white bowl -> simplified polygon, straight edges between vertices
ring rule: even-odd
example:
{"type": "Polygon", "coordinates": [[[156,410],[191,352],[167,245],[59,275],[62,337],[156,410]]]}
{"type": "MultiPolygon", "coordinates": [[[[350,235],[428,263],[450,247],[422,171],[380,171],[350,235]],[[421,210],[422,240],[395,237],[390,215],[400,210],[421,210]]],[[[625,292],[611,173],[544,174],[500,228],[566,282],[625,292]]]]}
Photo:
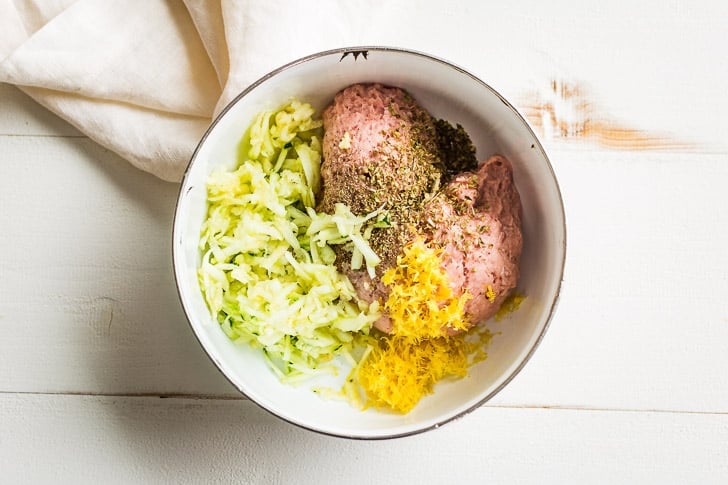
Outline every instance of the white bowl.
{"type": "Polygon", "coordinates": [[[332,50],[305,57],[275,70],[246,89],[214,121],[195,151],[181,185],[173,229],[173,258],[176,281],[184,311],[199,342],[218,368],[240,392],[270,412],[296,425],[330,435],[371,439],[403,436],[435,428],[476,408],[498,393],[522,368],[542,338],[555,308],[562,279],[565,256],[565,220],[559,188],[547,156],[528,124],[508,102],[488,85],[459,67],[425,54],[401,49],[377,47],[358,47],[332,50]],[[461,380],[438,383],[434,394],[426,397],[409,414],[403,415],[370,409],[361,411],[344,402],[325,399],[313,393],[307,384],[296,387],[281,384],[265,363],[259,351],[233,344],[211,318],[198,284],[196,274],[201,255],[198,249],[201,225],[206,213],[206,179],[213,169],[222,166],[232,169],[236,163],[237,146],[244,131],[258,112],[277,108],[293,97],[310,102],[318,110],[322,110],[339,90],[354,83],[376,82],[405,88],[436,117],[462,124],[474,141],[479,160],[498,152],[510,159],[514,168],[514,178],[522,200],[524,240],[519,288],[527,297],[520,309],[501,322],[487,322],[491,330],[498,333],[488,348],[488,359],[471,368],[469,376],[461,380]]]}

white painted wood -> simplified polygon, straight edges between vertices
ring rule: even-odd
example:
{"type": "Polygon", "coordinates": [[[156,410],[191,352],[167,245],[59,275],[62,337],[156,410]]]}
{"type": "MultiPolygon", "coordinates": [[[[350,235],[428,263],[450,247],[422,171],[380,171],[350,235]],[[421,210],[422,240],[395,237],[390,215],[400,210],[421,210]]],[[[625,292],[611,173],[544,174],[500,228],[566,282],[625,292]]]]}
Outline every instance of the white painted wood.
{"type": "Polygon", "coordinates": [[[11,85],[0,83],[0,137],[9,135],[14,136],[40,135],[45,136],[83,136],[80,132],[66,122],[36,103],[19,89],[11,85]]]}
{"type": "Polygon", "coordinates": [[[399,30],[377,42],[403,45],[444,57],[469,70],[490,84],[512,101],[522,100],[526,91],[542,92],[549,88],[551,80],[574,82],[590,93],[587,99],[597,111],[614,120],[638,128],[668,134],[704,145],[727,147],[724,121],[728,108],[728,95],[724,87],[728,74],[727,53],[722,47],[728,39],[724,26],[728,13],[728,3],[721,0],[686,2],[681,0],[651,1],[620,0],[608,2],[594,0],[520,1],[505,4],[488,2],[430,2],[421,9],[430,11],[431,15],[421,17],[414,12],[409,24],[417,28],[399,30]]]}
{"type": "Polygon", "coordinates": [[[1,137],[5,159],[0,186],[5,208],[0,214],[0,247],[3,255],[0,265],[3,277],[0,286],[0,324],[4,335],[0,342],[0,367],[10,371],[0,373],[0,390],[23,391],[132,393],[141,392],[222,392],[229,388],[211,365],[195,341],[178,303],[171,267],[171,222],[178,187],[145,174],[86,138],[1,137]]]}
{"type": "Polygon", "coordinates": [[[483,407],[466,417],[429,433],[391,441],[367,442],[328,437],[302,430],[276,419],[248,401],[71,396],[0,395],[0,457],[4,483],[190,483],[303,484],[338,483],[356,484],[437,483],[638,483],[642,484],[723,483],[728,479],[728,415],[615,412],[483,407]]]}
{"type": "Polygon", "coordinates": [[[93,482],[394,483],[725,483],[728,479],[728,382],[724,370],[728,364],[728,276],[728,151],[724,122],[728,107],[725,21],[728,3],[717,1],[622,2],[513,2],[503,9],[489,2],[437,3],[439,10],[413,29],[377,41],[426,51],[447,58],[485,79],[537,123],[548,109],[534,110],[534,104],[555,103],[560,123],[588,113],[590,120],[686,145],[679,149],[641,150],[639,143],[615,145],[633,149],[609,149],[578,133],[545,132],[544,140],[562,186],[568,219],[568,258],[561,303],[545,340],[523,372],[490,403],[463,419],[424,435],[390,442],[352,442],[320,436],[284,424],[238,396],[206,358],[188,328],[178,304],[171,271],[169,237],[177,187],[146,175],[97,145],[13,87],[0,84],[0,469],[3,483],[93,482]],[[576,101],[551,95],[552,81],[580,89],[576,101]],[[202,399],[159,399],[138,394],[206,396],[202,399]]]}
{"type": "MultiPolygon", "coordinates": [[[[728,233],[717,228],[726,227],[726,215],[716,208],[727,206],[728,194],[710,187],[728,186],[728,167],[722,154],[641,153],[560,149],[551,153],[562,187],[569,225],[567,270],[560,305],[547,337],[526,370],[495,400],[497,404],[726,412],[728,385],[722,375],[725,361],[723,342],[728,341],[725,304],[728,233]]],[[[0,373],[0,387],[3,391],[236,395],[199,349],[179,307],[170,267],[169,233],[177,188],[133,169],[118,158],[84,138],[11,137],[3,140],[6,156],[0,190],[6,197],[5,209],[0,215],[0,245],[3,249],[0,312],[4,338],[0,342],[0,367],[13,371],[0,373]]]]}
{"type": "Polygon", "coordinates": [[[728,341],[728,279],[725,274],[728,267],[728,216],[723,208],[728,206],[728,166],[725,155],[607,152],[557,151],[552,156],[565,198],[568,228],[566,273],[561,301],[550,330],[530,365],[494,402],[619,408],[725,412],[728,408],[728,383],[724,372],[726,355],[724,342],[728,341]]]}

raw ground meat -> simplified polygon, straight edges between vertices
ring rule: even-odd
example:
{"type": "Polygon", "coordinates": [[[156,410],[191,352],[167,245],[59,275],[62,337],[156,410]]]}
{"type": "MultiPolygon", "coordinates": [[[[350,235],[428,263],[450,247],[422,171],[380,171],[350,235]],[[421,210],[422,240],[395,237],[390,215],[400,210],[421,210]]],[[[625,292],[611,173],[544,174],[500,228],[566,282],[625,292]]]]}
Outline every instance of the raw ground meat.
{"type": "MultiPolygon", "coordinates": [[[[515,286],[518,278],[518,262],[522,246],[520,200],[513,180],[511,164],[502,156],[493,156],[475,170],[457,174],[441,188],[440,183],[448,174],[443,161],[448,159],[437,142],[436,120],[402,89],[375,84],[356,84],[338,93],[323,115],[324,126],[322,175],[323,185],[317,210],[333,213],[335,203],[344,203],[356,214],[362,215],[381,208],[388,209],[394,228],[374,230],[369,242],[382,259],[373,281],[364,270],[351,271],[348,252],[337,248],[337,266],[348,275],[360,298],[368,302],[376,300],[386,301],[389,289],[379,280],[384,271],[393,266],[404,245],[419,235],[443,249],[443,264],[456,296],[467,290],[473,297],[465,306],[466,315],[474,325],[490,318],[515,286]]],[[[389,334],[393,325],[385,314],[374,326],[389,334]]]]}
{"type": "Polygon", "coordinates": [[[519,195],[513,182],[512,168],[510,162],[502,156],[493,156],[483,163],[476,172],[465,172],[456,176],[437,197],[425,206],[425,224],[431,229],[431,239],[435,246],[443,248],[443,266],[457,295],[466,290],[474,297],[465,305],[465,312],[471,322],[476,323],[484,321],[493,316],[508,295],[516,286],[519,274],[519,260],[522,248],[521,207],[519,195]]]}

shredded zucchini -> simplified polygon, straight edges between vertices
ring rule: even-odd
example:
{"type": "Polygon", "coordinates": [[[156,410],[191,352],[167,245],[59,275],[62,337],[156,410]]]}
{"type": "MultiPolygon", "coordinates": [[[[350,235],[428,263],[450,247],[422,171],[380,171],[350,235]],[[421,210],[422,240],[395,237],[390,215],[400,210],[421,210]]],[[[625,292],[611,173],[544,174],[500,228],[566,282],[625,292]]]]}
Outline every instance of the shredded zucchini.
{"type": "MultiPolygon", "coordinates": [[[[355,270],[365,268],[372,279],[380,259],[367,242],[375,229],[391,227],[387,211],[378,210],[364,216],[355,216],[345,204],[336,204],[333,214],[317,213],[314,208],[321,183],[321,121],[316,119],[311,105],[294,100],[279,110],[260,113],[250,126],[239,146],[240,161],[233,171],[220,170],[210,175],[207,185],[208,215],[201,229],[200,249],[202,256],[197,279],[213,317],[231,340],[260,349],[271,369],[283,382],[296,383],[320,374],[338,374],[340,361],[350,370],[341,389],[323,387],[312,389],[325,397],[343,399],[358,407],[384,407],[405,414],[443,378],[465,376],[470,365],[486,358],[484,348],[492,336],[484,326],[451,337],[450,330],[464,330],[470,325],[464,319],[464,306],[471,294],[454,295],[441,264],[441,252],[416,239],[381,278],[391,291],[387,301],[381,303],[394,324],[395,336],[370,334],[371,325],[381,316],[379,301],[369,305],[359,299],[349,279],[336,269],[334,245],[341,245],[351,252],[351,267],[355,270]]],[[[516,310],[524,297],[518,296],[511,300],[504,312],[516,310]]],[[[347,133],[339,146],[346,150],[351,144],[347,133]]],[[[489,287],[491,301],[497,296],[489,287]]]]}
{"type": "Polygon", "coordinates": [[[294,100],[278,111],[259,113],[243,140],[240,163],[234,171],[217,171],[210,176],[207,184],[208,210],[201,232],[200,248],[203,256],[198,273],[199,283],[212,314],[229,338],[261,349],[273,371],[284,381],[295,382],[323,373],[338,373],[333,356],[351,353],[355,333],[367,334],[370,326],[379,316],[378,305],[369,306],[358,300],[351,282],[332,265],[336,256],[331,245],[342,244],[351,248],[353,261],[360,267],[364,264],[371,275],[380,260],[366,241],[373,227],[386,226],[386,214],[377,211],[362,217],[354,216],[345,205],[337,205],[335,214],[319,214],[314,210],[316,193],[320,186],[321,140],[321,121],[313,119],[314,111],[311,105],[294,100]]]}

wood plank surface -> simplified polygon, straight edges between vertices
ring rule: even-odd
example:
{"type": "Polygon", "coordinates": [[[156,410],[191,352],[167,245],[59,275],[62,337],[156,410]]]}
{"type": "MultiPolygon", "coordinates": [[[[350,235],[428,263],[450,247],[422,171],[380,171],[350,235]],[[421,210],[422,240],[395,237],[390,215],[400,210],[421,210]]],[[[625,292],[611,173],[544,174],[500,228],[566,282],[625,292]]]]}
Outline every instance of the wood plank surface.
{"type": "Polygon", "coordinates": [[[516,2],[505,7],[486,2],[422,2],[409,27],[375,40],[359,34],[350,43],[406,46],[451,60],[488,82],[515,104],[542,138],[561,185],[567,214],[567,265],[559,307],[543,343],[518,377],[490,402],[464,418],[424,435],[384,442],[357,442],[321,436],[283,423],[240,396],[215,369],[197,343],[179,306],[172,275],[170,237],[177,187],[141,172],[41,107],[15,87],[0,84],[0,462],[0,483],[523,483],[728,483],[728,351],[728,214],[728,147],[725,118],[728,108],[727,3],[722,1],[558,2],[516,2]]]}
{"type": "Polygon", "coordinates": [[[84,136],[72,126],[49,111],[36,104],[30,98],[17,88],[8,84],[0,83],[0,137],[14,136],[12,137],[23,136],[78,137],[84,136]]]}
{"type": "MultiPolygon", "coordinates": [[[[725,192],[708,188],[713,184],[728,186],[728,167],[722,154],[690,154],[688,162],[682,153],[563,149],[550,152],[564,195],[569,228],[567,266],[560,305],[549,332],[531,364],[496,400],[498,404],[726,412],[728,389],[723,371],[724,342],[728,340],[728,312],[722,298],[727,293],[728,233],[714,228],[726,226],[725,192]]],[[[0,342],[0,365],[13,372],[0,373],[0,389],[5,391],[62,393],[236,395],[217,373],[197,345],[180,309],[171,272],[169,237],[177,187],[141,173],[85,138],[10,137],[4,140],[6,159],[0,189],[7,199],[0,220],[5,229],[0,236],[5,255],[0,264],[4,276],[0,296],[1,322],[5,336],[0,342]]]]}
{"type": "Polygon", "coordinates": [[[284,423],[247,401],[79,396],[0,395],[0,422],[6,423],[0,438],[0,457],[4,481],[19,483],[55,483],[60,477],[76,483],[187,483],[303,484],[337,483],[358,484],[387,483],[544,483],[638,483],[643,484],[724,483],[728,476],[728,415],[617,412],[483,407],[468,416],[432,432],[392,441],[366,442],[321,436],[284,423]]]}

